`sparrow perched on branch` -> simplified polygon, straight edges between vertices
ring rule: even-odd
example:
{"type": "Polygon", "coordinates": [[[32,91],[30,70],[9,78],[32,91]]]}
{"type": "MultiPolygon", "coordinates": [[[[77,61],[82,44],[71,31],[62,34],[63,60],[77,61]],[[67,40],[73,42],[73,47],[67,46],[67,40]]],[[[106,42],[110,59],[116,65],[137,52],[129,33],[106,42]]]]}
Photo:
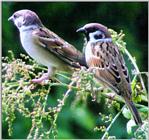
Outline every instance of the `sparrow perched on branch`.
{"type": "Polygon", "coordinates": [[[77,50],[74,46],[65,41],[53,32],[49,30],[45,27],[44,26],[39,18],[36,13],[30,10],[20,10],[15,12],[8,20],[13,22],[20,32],[20,37],[21,43],[26,52],[34,59],[39,63],[43,65],[48,67],[48,73],[43,74],[39,79],[33,79],[32,82],[39,83],[47,79],[53,75],[55,70],[71,71],[72,69],[69,67],[80,68],[80,65],[85,65],[85,60],[83,57],[82,53],[77,50]]]}
{"type": "Polygon", "coordinates": [[[86,62],[88,66],[92,71],[95,75],[95,78],[105,85],[112,89],[115,92],[123,97],[126,103],[133,115],[136,124],[141,125],[142,121],[140,116],[132,100],[131,94],[132,92],[130,83],[131,83],[126,65],[122,55],[121,54],[119,48],[112,41],[112,39],[107,27],[103,25],[96,23],[90,23],[77,30],[77,32],[81,32],[85,34],[87,41],[87,43],[85,47],[85,56],[86,62]]]}

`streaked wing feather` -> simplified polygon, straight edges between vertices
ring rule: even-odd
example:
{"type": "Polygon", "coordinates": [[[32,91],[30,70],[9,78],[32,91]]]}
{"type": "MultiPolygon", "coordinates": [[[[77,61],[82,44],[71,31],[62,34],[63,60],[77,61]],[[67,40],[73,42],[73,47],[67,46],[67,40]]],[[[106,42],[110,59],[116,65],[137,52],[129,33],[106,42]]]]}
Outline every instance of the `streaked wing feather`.
{"type": "Polygon", "coordinates": [[[90,58],[89,64],[91,68],[92,67],[100,68],[96,70],[95,75],[97,78],[101,78],[101,77],[109,83],[114,87],[110,87],[112,88],[117,87],[119,90],[119,86],[122,79],[121,80],[122,74],[126,77],[126,78],[128,86],[129,88],[129,82],[131,82],[127,79],[129,79],[128,71],[125,65],[123,58],[119,52],[119,51],[116,45],[115,47],[114,44],[111,44],[107,42],[98,42],[95,44],[93,44],[92,49],[92,54],[93,54],[90,58]],[[120,72],[121,70],[122,72],[122,73],[120,72]]]}
{"type": "MultiPolygon", "coordinates": [[[[77,49],[70,44],[68,43],[58,36],[53,32],[45,28],[41,28],[37,29],[32,33],[36,40],[36,42],[40,43],[42,46],[43,47],[49,51],[54,54],[62,60],[69,64],[70,65],[74,67],[80,67],[79,63],[77,62],[81,61],[81,60],[83,56],[77,49]]],[[[84,63],[83,61],[82,63],[84,63]]]]}

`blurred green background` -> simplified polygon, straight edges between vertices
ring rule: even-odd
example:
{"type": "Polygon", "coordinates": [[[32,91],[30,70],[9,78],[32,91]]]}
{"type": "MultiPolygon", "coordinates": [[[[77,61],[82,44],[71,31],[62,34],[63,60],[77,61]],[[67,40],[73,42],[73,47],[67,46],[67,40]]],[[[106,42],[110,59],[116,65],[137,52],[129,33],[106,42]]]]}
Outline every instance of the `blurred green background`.
{"type": "MultiPolygon", "coordinates": [[[[77,29],[87,23],[92,22],[97,22],[105,25],[110,28],[114,29],[115,31],[120,32],[120,30],[123,30],[125,34],[125,40],[127,43],[127,47],[128,51],[136,57],[137,63],[141,71],[148,71],[148,2],[3,2],[2,5],[2,56],[8,56],[7,50],[11,50],[15,53],[15,57],[19,57],[20,53],[26,53],[21,46],[19,38],[19,33],[15,26],[12,23],[8,22],[8,19],[15,11],[23,9],[28,9],[32,10],[37,13],[41,20],[44,25],[48,28],[56,33],[61,37],[78,48],[80,50],[82,50],[83,42],[83,36],[75,32],[77,29]]],[[[92,131],[95,125],[99,124],[99,111],[104,112],[105,109],[103,101],[99,104],[92,102],[89,98],[86,106],[81,105],[74,109],[70,109],[70,105],[73,99],[73,94],[69,98],[58,119],[58,132],[59,130],[58,138],[100,138],[102,135],[102,133],[92,131]]],[[[3,123],[3,138],[26,138],[30,128],[30,120],[25,119],[18,114],[14,124],[14,132],[12,137],[8,137],[7,128],[6,123],[3,123]]],[[[128,138],[132,137],[126,133],[125,125],[127,121],[121,114],[121,116],[112,128],[110,133],[118,138],[128,138]]],[[[58,98],[55,96],[50,100],[55,100],[58,98]]]]}

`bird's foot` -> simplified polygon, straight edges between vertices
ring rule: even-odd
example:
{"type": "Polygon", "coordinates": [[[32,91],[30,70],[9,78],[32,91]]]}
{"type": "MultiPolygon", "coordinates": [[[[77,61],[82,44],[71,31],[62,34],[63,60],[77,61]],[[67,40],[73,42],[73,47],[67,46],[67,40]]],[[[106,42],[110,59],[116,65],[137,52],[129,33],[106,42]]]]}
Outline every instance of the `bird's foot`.
{"type": "Polygon", "coordinates": [[[34,79],[30,82],[39,84],[44,85],[49,83],[49,78],[51,81],[53,74],[54,74],[56,69],[53,67],[48,67],[48,72],[43,74],[40,78],[36,79],[34,79]]]}
{"type": "Polygon", "coordinates": [[[37,78],[31,80],[32,83],[35,83],[43,85],[46,84],[50,77],[48,73],[43,74],[40,78],[35,79],[37,78]]]}

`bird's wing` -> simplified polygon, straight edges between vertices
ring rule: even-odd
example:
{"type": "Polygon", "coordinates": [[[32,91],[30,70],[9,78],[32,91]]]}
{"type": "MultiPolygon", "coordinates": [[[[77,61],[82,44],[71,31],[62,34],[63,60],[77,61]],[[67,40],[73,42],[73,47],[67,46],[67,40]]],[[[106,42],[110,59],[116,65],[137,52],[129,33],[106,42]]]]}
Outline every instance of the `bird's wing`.
{"type": "Polygon", "coordinates": [[[110,86],[113,90],[115,87],[119,90],[124,90],[122,89],[121,89],[123,84],[126,84],[126,89],[127,87],[130,91],[131,90],[130,85],[130,81],[128,71],[125,65],[125,64],[124,60],[117,47],[111,42],[97,42],[97,43],[92,45],[91,48],[92,52],[89,61],[87,62],[90,68],[91,67],[96,68],[95,73],[96,78],[104,82],[105,81],[110,84],[107,86],[110,86]]]}
{"type": "Polygon", "coordinates": [[[33,31],[32,34],[34,38],[35,42],[36,43],[43,47],[65,62],[70,65],[77,68],[81,66],[79,65],[86,65],[85,60],[85,59],[80,51],[79,51],[73,46],[67,42],[65,41],[53,32],[47,29],[48,28],[39,28],[33,31]]]}

